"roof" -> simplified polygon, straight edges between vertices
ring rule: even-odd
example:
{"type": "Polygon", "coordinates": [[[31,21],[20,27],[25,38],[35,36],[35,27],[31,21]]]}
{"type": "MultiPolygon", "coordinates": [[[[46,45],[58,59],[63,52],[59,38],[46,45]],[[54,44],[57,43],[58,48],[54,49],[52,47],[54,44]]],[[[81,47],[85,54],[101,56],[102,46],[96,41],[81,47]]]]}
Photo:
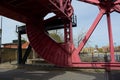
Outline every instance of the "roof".
{"type": "Polygon", "coordinates": [[[29,43],[30,42],[26,42],[22,44],[22,48],[24,49],[28,47],[29,43]]]}
{"type": "Polygon", "coordinates": [[[17,43],[4,43],[6,44],[1,44],[4,45],[17,45],[17,43]]]}
{"type": "MultiPolygon", "coordinates": [[[[18,48],[18,44],[16,43],[6,43],[1,45],[3,45],[3,47],[8,48],[18,48]]],[[[25,49],[28,47],[29,43],[30,42],[26,42],[22,44],[22,48],[25,49]]]]}

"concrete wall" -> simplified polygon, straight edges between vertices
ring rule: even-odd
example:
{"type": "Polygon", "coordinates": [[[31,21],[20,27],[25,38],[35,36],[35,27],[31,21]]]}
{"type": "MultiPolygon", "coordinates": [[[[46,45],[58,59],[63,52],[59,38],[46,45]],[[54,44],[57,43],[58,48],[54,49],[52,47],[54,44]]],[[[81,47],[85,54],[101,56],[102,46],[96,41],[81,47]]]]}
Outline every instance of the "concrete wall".
{"type": "MultiPolygon", "coordinates": [[[[1,55],[0,53],[0,62],[3,62],[1,63],[6,62],[16,60],[17,60],[17,49],[3,48],[1,48],[0,51],[1,55]]],[[[32,52],[33,53],[32,51],[29,56],[29,58],[32,58],[33,56],[32,52]]],[[[23,56],[25,52],[25,48],[23,51],[23,56]]]]}

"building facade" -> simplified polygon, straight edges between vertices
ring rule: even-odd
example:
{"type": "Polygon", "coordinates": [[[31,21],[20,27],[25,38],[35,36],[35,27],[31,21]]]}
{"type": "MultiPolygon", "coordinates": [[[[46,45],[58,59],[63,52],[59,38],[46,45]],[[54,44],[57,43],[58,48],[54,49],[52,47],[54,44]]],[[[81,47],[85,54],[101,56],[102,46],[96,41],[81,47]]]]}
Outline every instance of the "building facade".
{"type": "MultiPolygon", "coordinates": [[[[11,43],[2,44],[3,47],[1,48],[9,48],[14,49],[12,48],[17,49],[18,47],[18,43],[13,43],[15,42],[11,43]]],[[[22,47],[21,45],[22,49],[27,49],[27,48],[29,44],[29,42],[26,42],[22,43],[22,47]]]]}

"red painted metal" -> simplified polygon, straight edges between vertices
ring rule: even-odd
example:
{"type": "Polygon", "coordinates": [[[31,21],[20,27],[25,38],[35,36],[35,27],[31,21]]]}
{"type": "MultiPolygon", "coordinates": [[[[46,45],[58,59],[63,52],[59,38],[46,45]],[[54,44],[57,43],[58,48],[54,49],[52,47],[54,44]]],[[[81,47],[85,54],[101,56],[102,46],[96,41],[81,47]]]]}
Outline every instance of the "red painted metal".
{"type": "Polygon", "coordinates": [[[82,62],[80,63],[73,63],[75,64],[74,67],[88,69],[102,69],[115,70],[120,70],[120,63],[118,62],[88,62],[90,63],[86,62],[82,62]]]}
{"type": "Polygon", "coordinates": [[[108,63],[105,62],[103,63],[98,62],[100,63],[86,63],[80,62],[76,60],[75,64],[76,63],[75,65],[73,62],[73,66],[84,67],[85,67],[86,65],[87,68],[94,67],[93,65],[97,66],[97,68],[105,68],[114,69],[118,69],[120,64],[120,63],[118,63],[115,61],[114,52],[113,38],[112,35],[112,27],[111,23],[110,14],[111,12],[115,11],[120,13],[120,0],[115,0],[117,1],[111,0],[98,0],[100,1],[96,0],[80,0],[80,1],[88,3],[95,5],[99,7],[100,12],[90,28],[84,38],[79,45],[79,47],[74,51],[73,55],[78,54],[79,54],[79,53],[82,49],[86,43],[89,38],[96,27],[98,23],[104,14],[105,15],[107,16],[108,30],[109,37],[110,51],[110,55],[111,61],[108,63]],[[104,66],[106,67],[101,66],[104,65],[102,64],[107,65],[109,64],[109,66],[104,66]],[[84,66],[83,65],[84,63],[84,66]]]}
{"type": "Polygon", "coordinates": [[[79,54],[79,53],[82,49],[86,43],[87,41],[88,40],[95,29],[97,25],[101,19],[103,15],[105,12],[105,10],[100,10],[100,11],[97,17],[91,26],[89,30],[84,38],[81,42],[79,46],[75,52],[72,54],[79,54]]]}
{"type": "Polygon", "coordinates": [[[109,38],[110,50],[110,54],[111,62],[115,62],[114,51],[114,46],[112,34],[112,28],[110,16],[110,13],[107,13],[107,17],[108,29],[109,38]]]}
{"type": "MultiPolygon", "coordinates": [[[[44,32],[45,31],[41,32],[41,35],[39,38],[38,36],[39,35],[38,32],[39,31],[35,31],[32,29],[33,27],[31,26],[31,30],[29,26],[27,28],[28,34],[31,44],[36,51],[41,56],[46,60],[49,62],[50,62],[59,66],[75,67],[84,68],[98,68],[115,69],[119,69],[120,65],[119,63],[115,61],[114,54],[114,50],[112,34],[111,22],[110,17],[110,13],[114,11],[120,12],[120,6],[118,5],[119,1],[115,3],[115,2],[110,1],[106,1],[102,0],[101,1],[95,0],[80,0],[80,1],[88,3],[95,5],[97,5],[99,7],[100,11],[98,15],[88,31],[86,35],[82,41],[81,42],[78,48],[75,48],[73,44],[72,29],[71,20],[71,16],[73,12],[73,10],[71,6],[70,6],[70,2],[69,0],[65,1],[67,2],[61,1],[51,0],[51,2],[56,8],[57,10],[59,7],[59,11],[61,11],[63,14],[67,15],[69,21],[66,23],[65,24],[64,32],[65,38],[65,43],[61,45],[56,43],[47,36],[44,32]],[[97,26],[97,25],[101,19],[103,15],[107,15],[107,19],[108,27],[109,36],[110,50],[111,62],[90,62],[92,63],[81,62],[79,55],[79,53],[82,49],[86,43],[97,26]],[[32,31],[37,33],[34,35],[30,32],[32,31]],[[69,2],[69,3],[64,5],[66,6],[65,8],[63,3],[64,3],[68,2],[69,2]],[[33,37],[38,34],[38,35],[33,39],[33,37]],[[46,39],[42,40],[43,36],[46,39]],[[47,41],[48,44],[44,44],[47,43],[44,41],[47,41]],[[42,44],[41,45],[38,46],[38,44],[42,44]],[[51,44],[53,46],[50,48],[51,44]],[[42,42],[37,42],[39,41],[41,41],[42,42]],[[55,49],[55,50],[52,49],[56,48],[55,49]],[[35,40],[37,39],[38,41],[35,40]],[[35,44],[36,41],[37,43],[35,44]],[[42,48],[41,46],[42,45],[42,48]]],[[[65,15],[63,18],[62,14],[59,14],[59,16],[65,20],[65,15]]],[[[57,11],[54,7],[55,12],[57,11]]],[[[45,25],[41,25],[41,27],[43,26],[45,25]]],[[[58,12],[56,13],[57,15],[58,13],[58,12]]],[[[38,30],[38,27],[37,28],[38,30]]]]}
{"type": "MultiPolygon", "coordinates": [[[[72,55],[72,57],[74,61],[80,63],[81,61],[79,57],[79,53],[82,49],[91,35],[95,29],[100,20],[105,12],[104,10],[101,10],[93,23],[89,30],[84,38],[81,42],[78,48],[75,50],[74,51],[72,55]],[[76,60],[74,60],[74,59],[75,59],[76,60]]],[[[73,63],[74,63],[74,62],[73,61],[73,63]]]]}
{"type": "Polygon", "coordinates": [[[31,21],[28,22],[27,28],[27,32],[30,42],[32,46],[39,55],[41,57],[45,59],[45,60],[58,66],[72,66],[72,64],[71,55],[74,48],[72,35],[72,22],[71,17],[73,13],[73,9],[71,5],[71,1],[69,0],[57,0],[59,1],[55,0],[51,0],[51,5],[53,5],[54,10],[59,17],[62,18],[65,25],[64,32],[65,30],[65,43],[61,44],[57,43],[50,38],[48,34],[47,35],[43,28],[44,26],[44,24],[42,24],[41,23],[45,22],[43,21],[45,20],[41,20],[40,24],[38,24],[40,23],[34,23],[31,21]],[[64,3],[63,5],[64,2],[66,6],[63,7],[64,3]],[[66,16],[63,15],[67,15],[67,17],[68,18],[65,18],[66,16]],[[57,12],[55,11],[59,11],[58,10],[62,12],[57,12]],[[56,9],[54,8],[55,6],[56,8],[56,9]],[[67,20],[65,19],[69,19],[67,20]],[[31,22],[31,26],[30,24],[31,22]],[[37,24],[39,25],[36,25],[37,24]],[[35,26],[37,27],[34,27],[35,26]],[[42,31],[39,31],[40,30],[42,31]]]}
{"type": "MultiPolygon", "coordinates": [[[[33,47],[40,57],[44,58],[47,61],[58,66],[72,67],[87,68],[97,68],[116,69],[120,69],[120,63],[115,61],[114,54],[114,50],[112,33],[112,29],[110,17],[110,13],[111,13],[114,11],[120,13],[120,0],[79,0],[79,1],[87,3],[98,6],[98,7],[100,11],[95,20],[88,31],[84,38],[79,45],[79,47],[77,48],[75,48],[73,43],[72,28],[72,22],[71,17],[74,11],[71,5],[71,0],[24,0],[20,1],[16,0],[1,0],[0,3],[0,15],[6,16],[10,18],[26,23],[27,34],[31,45],[33,47]],[[86,43],[97,26],[103,15],[107,15],[108,30],[109,36],[110,49],[110,53],[111,61],[109,62],[91,62],[89,63],[85,62],[81,62],[79,55],[79,53],[82,49],[86,43]],[[57,17],[62,19],[64,23],[65,26],[64,29],[65,42],[60,44],[51,39],[44,28],[45,26],[45,20],[43,20],[44,16],[51,12],[53,12],[56,14],[55,18],[57,17]],[[7,14],[10,13],[12,14],[7,14]],[[39,7],[39,11],[38,9],[39,7]]],[[[47,23],[49,23],[49,20],[47,20],[47,23]]],[[[54,16],[53,18],[50,19],[54,19],[54,16]]]]}
{"type": "Polygon", "coordinates": [[[88,3],[94,5],[98,5],[100,3],[99,0],[79,0],[79,1],[88,3]]]}

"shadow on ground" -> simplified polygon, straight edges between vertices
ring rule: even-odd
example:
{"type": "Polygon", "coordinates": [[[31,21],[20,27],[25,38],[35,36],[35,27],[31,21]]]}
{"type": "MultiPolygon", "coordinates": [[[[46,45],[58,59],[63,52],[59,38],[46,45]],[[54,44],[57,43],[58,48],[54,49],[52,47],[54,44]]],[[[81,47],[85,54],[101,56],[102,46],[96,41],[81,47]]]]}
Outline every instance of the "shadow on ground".
{"type": "MultiPolygon", "coordinates": [[[[105,80],[105,73],[103,72],[85,72],[78,70],[74,71],[76,70],[70,71],[64,70],[58,69],[60,70],[54,70],[52,67],[52,70],[34,70],[18,69],[11,69],[13,70],[5,69],[0,69],[0,80],[105,80]]],[[[118,72],[114,71],[113,73],[112,71],[112,80],[119,80],[120,78],[120,72],[118,72]]]]}
{"type": "Polygon", "coordinates": [[[0,80],[103,80],[102,74],[98,73],[100,74],[91,73],[87,73],[78,71],[70,71],[56,70],[45,71],[41,70],[43,71],[37,70],[39,71],[35,70],[26,70],[20,69],[8,70],[4,69],[6,70],[1,69],[3,70],[0,69],[0,80]]]}
{"type": "Polygon", "coordinates": [[[19,69],[16,69],[12,70],[6,70],[8,71],[4,70],[0,70],[1,71],[0,74],[0,80],[48,80],[54,77],[54,76],[61,75],[65,73],[64,71],[60,72],[62,71],[30,71],[19,69]]]}

